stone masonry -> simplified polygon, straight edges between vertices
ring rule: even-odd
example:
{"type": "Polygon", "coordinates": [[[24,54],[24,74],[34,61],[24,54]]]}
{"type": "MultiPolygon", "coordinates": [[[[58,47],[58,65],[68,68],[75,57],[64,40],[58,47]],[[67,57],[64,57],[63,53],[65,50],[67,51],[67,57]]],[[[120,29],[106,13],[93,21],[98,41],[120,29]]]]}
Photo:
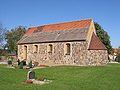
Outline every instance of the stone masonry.
{"type": "Polygon", "coordinates": [[[108,62],[107,51],[108,50],[87,50],[87,43],[86,41],[82,41],[80,42],[63,42],[47,43],[43,43],[35,44],[36,45],[38,45],[38,51],[37,53],[33,51],[34,47],[33,48],[34,44],[28,44],[23,45],[18,45],[18,55],[20,60],[24,60],[24,46],[26,45],[27,47],[27,61],[28,63],[31,59],[34,62],[39,62],[39,64],[50,65],[83,65],[81,66],[90,65],[102,65],[107,63],[108,62]],[[66,43],[69,43],[71,46],[71,51],[70,55],[66,55],[65,52],[65,47],[66,43]],[[51,44],[53,45],[53,49],[52,53],[49,53],[48,50],[48,45],[51,44]]]}

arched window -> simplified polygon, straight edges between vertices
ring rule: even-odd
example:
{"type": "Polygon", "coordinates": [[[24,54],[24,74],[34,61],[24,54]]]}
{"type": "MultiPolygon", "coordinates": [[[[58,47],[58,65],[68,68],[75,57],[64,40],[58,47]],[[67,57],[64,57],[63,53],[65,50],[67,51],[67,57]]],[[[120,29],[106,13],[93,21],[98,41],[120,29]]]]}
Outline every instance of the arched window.
{"type": "Polygon", "coordinates": [[[34,45],[34,53],[37,53],[38,51],[38,45],[34,45]]]}
{"type": "Polygon", "coordinates": [[[27,46],[24,46],[24,59],[27,60],[27,46]]]}
{"type": "Polygon", "coordinates": [[[66,55],[70,55],[71,50],[70,49],[70,44],[68,42],[66,45],[66,55]]]}
{"type": "Polygon", "coordinates": [[[48,49],[48,53],[52,53],[53,49],[53,45],[51,44],[49,44],[48,49]]]}

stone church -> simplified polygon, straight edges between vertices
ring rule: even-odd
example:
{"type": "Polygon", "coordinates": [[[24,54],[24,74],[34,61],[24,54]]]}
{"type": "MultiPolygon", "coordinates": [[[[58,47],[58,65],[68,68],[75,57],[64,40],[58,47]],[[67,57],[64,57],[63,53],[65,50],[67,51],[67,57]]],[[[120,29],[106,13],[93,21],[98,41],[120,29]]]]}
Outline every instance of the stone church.
{"type": "Polygon", "coordinates": [[[51,66],[56,65],[80,65],[84,66],[89,65],[103,65],[108,63],[108,55],[106,47],[104,45],[97,36],[93,20],[91,19],[84,19],[86,20],[81,20],[68,22],[58,23],[45,25],[34,27],[29,28],[26,32],[24,36],[18,41],[18,59],[22,60],[26,60],[26,62],[29,62],[31,59],[33,62],[37,62],[42,65],[47,65],[51,66]]]}

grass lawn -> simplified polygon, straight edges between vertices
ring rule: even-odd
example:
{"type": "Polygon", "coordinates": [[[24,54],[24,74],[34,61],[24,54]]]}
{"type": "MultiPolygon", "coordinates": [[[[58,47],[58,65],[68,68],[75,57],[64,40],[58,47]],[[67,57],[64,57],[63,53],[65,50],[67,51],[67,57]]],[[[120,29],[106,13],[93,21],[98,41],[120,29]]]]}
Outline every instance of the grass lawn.
{"type": "Polygon", "coordinates": [[[10,68],[6,68],[6,66],[4,65],[0,65],[0,90],[120,90],[120,64],[109,64],[105,66],[87,67],[83,67],[71,66],[67,66],[51,67],[40,69],[35,70],[37,77],[44,76],[51,80],[53,80],[53,82],[49,84],[41,85],[41,86],[39,85],[27,84],[23,82],[26,80],[27,72],[29,71],[25,70],[15,69],[10,68]]]}

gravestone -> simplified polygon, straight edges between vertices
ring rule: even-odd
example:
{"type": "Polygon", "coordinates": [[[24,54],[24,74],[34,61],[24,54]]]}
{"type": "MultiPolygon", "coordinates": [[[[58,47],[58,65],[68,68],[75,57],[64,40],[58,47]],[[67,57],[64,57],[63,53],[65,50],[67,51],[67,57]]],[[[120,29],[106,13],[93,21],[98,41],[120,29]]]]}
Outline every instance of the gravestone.
{"type": "Polygon", "coordinates": [[[27,80],[34,79],[35,79],[35,73],[32,68],[28,71],[27,78],[27,80]]]}

